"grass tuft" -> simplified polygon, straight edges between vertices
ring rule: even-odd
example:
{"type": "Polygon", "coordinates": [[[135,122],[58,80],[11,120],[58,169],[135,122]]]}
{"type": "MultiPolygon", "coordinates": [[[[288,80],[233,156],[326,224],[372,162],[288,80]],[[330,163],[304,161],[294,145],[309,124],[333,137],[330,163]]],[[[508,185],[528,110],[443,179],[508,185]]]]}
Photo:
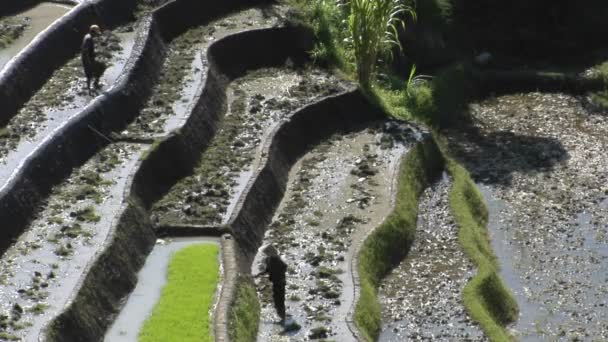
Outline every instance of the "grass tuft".
{"type": "Polygon", "coordinates": [[[258,327],[260,318],[260,305],[258,299],[256,290],[251,279],[243,277],[240,277],[237,281],[236,298],[230,313],[230,322],[229,329],[230,337],[233,342],[255,342],[257,338],[258,327]]]}
{"type": "Polygon", "coordinates": [[[433,139],[419,144],[409,152],[401,164],[396,206],[390,216],[366,239],[358,256],[359,263],[358,268],[361,286],[360,296],[355,309],[355,321],[359,329],[367,340],[372,341],[376,340],[380,332],[381,326],[381,308],[377,296],[377,288],[385,275],[406,256],[414,239],[416,229],[419,198],[423,191],[443,168],[443,158],[433,139]]]}
{"type": "Polygon", "coordinates": [[[498,275],[498,268],[495,256],[490,245],[486,227],[488,218],[487,210],[481,196],[467,171],[453,160],[448,160],[448,169],[454,180],[449,197],[451,210],[459,227],[459,237],[460,243],[466,253],[478,268],[478,273],[465,287],[463,293],[464,304],[471,317],[480,324],[490,341],[511,341],[511,337],[505,329],[505,325],[516,320],[518,315],[517,303],[498,275]]]}
{"type": "Polygon", "coordinates": [[[211,325],[212,321],[210,313],[212,309],[215,291],[219,277],[219,246],[212,244],[199,244],[182,249],[175,254],[170,264],[168,272],[168,282],[163,289],[161,297],[152,314],[144,324],[139,336],[139,342],[153,342],[170,341],[191,342],[213,341],[211,325]]]}

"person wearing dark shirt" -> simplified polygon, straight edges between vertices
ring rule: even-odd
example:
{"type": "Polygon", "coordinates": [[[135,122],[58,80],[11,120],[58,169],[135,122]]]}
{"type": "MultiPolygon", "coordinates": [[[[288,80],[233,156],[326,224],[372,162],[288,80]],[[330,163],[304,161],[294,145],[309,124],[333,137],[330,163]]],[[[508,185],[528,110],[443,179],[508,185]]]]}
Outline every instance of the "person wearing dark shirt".
{"type": "Polygon", "coordinates": [[[287,266],[280,257],[276,249],[271,244],[261,248],[265,256],[262,272],[256,276],[259,276],[267,273],[272,284],[273,298],[275,308],[280,318],[284,323],[286,316],[285,302],[286,284],[286,276],[287,266]]]}
{"type": "Polygon", "coordinates": [[[94,86],[99,88],[99,80],[105,68],[102,63],[96,60],[94,36],[95,38],[101,34],[100,28],[96,25],[92,25],[90,28],[88,33],[84,36],[81,48],[81,55],[85,76],[87,80],[87,88],[91,93],[91,81],[94,80],[94,86]]]}

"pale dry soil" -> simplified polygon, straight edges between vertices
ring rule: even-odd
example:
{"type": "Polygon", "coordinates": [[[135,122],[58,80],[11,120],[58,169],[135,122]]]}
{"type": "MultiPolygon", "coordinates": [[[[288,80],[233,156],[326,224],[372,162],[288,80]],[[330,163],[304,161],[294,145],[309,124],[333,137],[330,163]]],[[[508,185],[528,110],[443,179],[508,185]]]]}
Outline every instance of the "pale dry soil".
{"type": "Polygon", "coordinates": [[[472,105],[473,126],[479,131],[477,135],[471,130],[451,135],[450,141],[451,148],[465,163],[477,182],[483,184],[482,188],[490,206],[490,230],[493,245],[503,266],[501,274],[515,294],[521,311],[520,318],[512,328],[515,335],[523,340],[535,341],[548,339],[597,341],[608,340],[608,218],[606,207],[608,158],[605,153],[607,145],[608,112],[589,109],[587,100],[563,94],[531,93],[503,96],[472,105]]]}

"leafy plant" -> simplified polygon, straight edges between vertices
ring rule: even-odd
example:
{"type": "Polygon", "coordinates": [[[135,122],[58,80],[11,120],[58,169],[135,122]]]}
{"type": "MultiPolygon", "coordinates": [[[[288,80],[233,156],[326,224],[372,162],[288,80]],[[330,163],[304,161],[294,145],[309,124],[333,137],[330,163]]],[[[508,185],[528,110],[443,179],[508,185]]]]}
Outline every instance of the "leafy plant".
{"type": "Polygon", "coordinates": [[[398,27],[405,28],[405,23],[400,16],[408,14],[415,19],[415,12],[413,8],[407,5],[401,3],[397,0],[350,0],[348,4],[350,7],[350,14],[348,18],[348,25],[351,37],[350,38],[353,47],[356,63],[357,77],[362,89],[369,90],[371,86],[371,79],[374,72],[376,61],[380,52],[389,50],[390,46],[398,45],[401,48],[398,38],[398,27]]]}

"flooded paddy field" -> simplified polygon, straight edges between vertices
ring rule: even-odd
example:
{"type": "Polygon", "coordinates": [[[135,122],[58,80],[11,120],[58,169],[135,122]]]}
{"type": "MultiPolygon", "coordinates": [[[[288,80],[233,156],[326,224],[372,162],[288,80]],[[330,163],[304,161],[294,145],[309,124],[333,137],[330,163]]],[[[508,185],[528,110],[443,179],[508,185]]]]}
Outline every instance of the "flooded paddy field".
{"type": "MultiPolygon", "coordinates": [[[[361,242],[371,230],[378,226],[391,211],[393,206],[397,170],[402,156],[410,148],[414,133],[408,126],[395,126],[391,123],[378,123],[369,128],[344,135],[337,134],[319,145],[299,160],[290,172],[287,190],[263,241],[275,245],[288,267],[286,299],[287,313],[298,324],[287,331],[280,325],[271,300],[271,285],[265,277],[258,280],[258,291],[263,306],[258,341],[268,341],[323,339],[352,342],[355,338],[348,323],[348,316],[354,301],[354,289],[352,259],[361,242]],[[393,137],[394,129],[399,133],[393,137]]],[[[259,262],[255,262],[251,273],[258,274],[259,262]]]]}
{"type": "Polygon", "coordinates": [[[72,6],[47,2],[43,2],[19,14],[12,16],[0,19],[0,70],[15,56],[33,40],[37,35],[48,27],[56,20],[69,11],[72,6]]]}
{"type": "Polygon", "coordinates": [[[426,189],[420,200],[416,236],[412,247],[404,261],[387,276],[380,288],[379,295],[383,310],[384,327],[378,340],[395,342],[409,340],[450,340],[483,341],[487,340],[480,328],[469,316],[462,301],[462,291],[468,280],[475,275],[476,270],[462,250],[458,238],[458,228],[450,211],[448,196],[452,181],[445,173],[435,184],[426,189]]]}
{"type": "Polygon", "coordinates": [[[608,119],[605,111],[591,108],[586,98],[560,94],[529,93],[503,96],[471,105],[472,122],[468,128],[451,134],[449,138],[450,148],[464,162],[483,192],[490,210],[490,237],[502,268],[501,275],[509,288],[513,290],[520,308],[520,319],[511,327],[516,338],[526,341],[535,341],[553,338],[576,340],[606,340],[608,336],[608,218],[606,211],[608,189],[606,185],[608,161],[606,156],[608,119]]]}

